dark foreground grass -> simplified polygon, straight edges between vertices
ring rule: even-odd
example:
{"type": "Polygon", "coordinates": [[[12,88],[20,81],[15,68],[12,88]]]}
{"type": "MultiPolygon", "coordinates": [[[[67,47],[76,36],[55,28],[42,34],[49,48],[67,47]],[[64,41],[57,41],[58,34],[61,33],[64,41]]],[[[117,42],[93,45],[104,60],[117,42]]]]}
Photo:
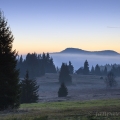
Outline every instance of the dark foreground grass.
{"type": "Polygon", "coordinates": [[[82,102],[78,101],[74,101],[68,102],[69,101],[61,102],[53,102],[41,103],[25,104],[21,104],[21,105],[18,111],[7,113],[1,112],[0,116],[0,120],[120,120],[120,100],[118,99],[111,99],[109,100],[94,100],[82,102]]]}

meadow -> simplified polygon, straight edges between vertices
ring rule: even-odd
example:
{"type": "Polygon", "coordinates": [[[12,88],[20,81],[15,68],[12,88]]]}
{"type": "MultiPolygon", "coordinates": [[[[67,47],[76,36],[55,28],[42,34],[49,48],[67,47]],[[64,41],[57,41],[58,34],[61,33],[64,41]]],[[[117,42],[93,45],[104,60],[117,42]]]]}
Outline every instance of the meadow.
{"type": "Polygon", "coordinates": [[[39,101],[42,102],[49,102],[66,101],[77,101],[94,100],[109,99],[120,98],[120,77],[117,77],[115,78],[118,84],[117,87],[110,89],[108,89],[106,88],[105,79],[106,76],[102,76],[103,78],[104,79],[100,79],[101,76],[91,75],[79,75],[75,74],[71,75],[72,77],[72,85],[69,85],[67,86],[68,90],[68,96],[64,98],[62,98],[58,97],[58,93],[57,93],[60,86],[60,83],[59,85],[58,80],[59,74],[51,74],[47,73],[46,75],[39,78],[37,78],[37,81],[40,86],[39,91],[39,101]]]}
{"type": "Polygon", "coordinates": [[[115,78],[118,84],[119,85],[115,88],[107,89],[105,84],[104,82],[105,76],[103,76],[102,75],[103,79],[100,79],[101,76],[97,76],[93,75],[79,75],[73,74],[72,77],[72,85],[67,85],[68,91],[68,96],[66,97],[58,97],[57,93],[60,86],[58,82],[58,74],[44,74],[46,75],[36,79],[38,84],[40,85],[39,92],[39,99],[38,103],[25,104],[21,104],[19,109],[7,112],[9,111],[4,111],[0,112],[0,120],[119,120],[120,118],[120,77],[115,78]]]}

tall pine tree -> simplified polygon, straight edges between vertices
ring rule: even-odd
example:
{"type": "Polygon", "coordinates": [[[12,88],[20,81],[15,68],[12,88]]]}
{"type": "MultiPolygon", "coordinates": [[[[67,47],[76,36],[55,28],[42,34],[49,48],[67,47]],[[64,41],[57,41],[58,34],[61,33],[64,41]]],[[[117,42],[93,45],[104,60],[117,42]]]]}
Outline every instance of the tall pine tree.
{"type": "Polygon", "coordinates": [[[19,107],[20,88],[19,81],[19,72],[20,71],[16,70],[17,61],[16,56],[17,58],[17,54],[15,50],[13,52],[12,49],[12,44],[14,39],[12,33],[7,25],[7,21],[6,21],[2,11],[0,11],[0,110],[4,110],[9,108],[11,109],[19,107]]]}

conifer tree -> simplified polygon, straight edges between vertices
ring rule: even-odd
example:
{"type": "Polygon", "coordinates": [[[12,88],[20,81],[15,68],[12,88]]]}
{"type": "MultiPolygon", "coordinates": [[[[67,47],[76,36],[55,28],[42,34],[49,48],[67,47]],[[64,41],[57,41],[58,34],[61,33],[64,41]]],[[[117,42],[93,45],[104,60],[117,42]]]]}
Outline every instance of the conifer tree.
{"type": "Polygon", "coordinates": [[[104,71],[104,75],[107,75],[107,67],[105,66],[103,73],[104,71]]]}
{"type": "Polygon", "coordinates": [[[60,70],[57,65],[56,69],[56,73],[59,73],[60,71],[60,70]]]}
{"type": "Polygon", "coordinates": [[[97,64],[95,67],[95,75],[100,75],[101,73],[99,65],[97,64]]]}
{"type": "Polygon", "coordinates": [[[22,54],[19,58],[18,56],[17,67],[18,70],[19,68],[19,77],[20,77],[24,74],[24,70],[23,59],[22,54]]]}
{"type": "Polygon", "coordinates": [[[29,74],[27,70],[26,73],[24,80],[21,81],[21,103],[32,103],[37,102],[39,96],[38,93],[39,86],[37,85],[36,80],[29,79],[29,74]]]}
{"type": "Polygon", "coordinates": [[[58,97],[66,97],[68,95],[68,91],[67,88],[64,83],[61,83],[61,85],[58,92],[58,97]]]}
{"type": "Polygon", "coordinates": [[[87,75],[89,74],[89,65],[87,59],[84,63],[84,74],[87,75]]]}
{"type": "Polygon", "coordinates": [[[66,84],[71,84],[72,82],[72,77],[70,76],[69,71],[67,64],[63,63],[62,64],[59,75],[59,83],[63,83],[64,82],[66,84]]]}
{"type": "Polygon", "coordinates": [[[77,70],[76,71],[75,73],[78,74],[83,74],[84,73],[84,69],[85,68],[81,67],[77,70]]]}
{"type": "Polygon", "coordinates": [[[71,74],[75,73],[74,72],[74,68],[71,62],[72,61],[69,61],[69,65],[68,66],[70,75],[71,74]]]}
{"type": "Polygon", "coordinates": [[[91,70],[91,74],[94,74],[95,72],[95,70],[93,66],[92,66],[91,70]]]}
{"type": "Polygon", "coordinates": [[[14,38],[10,29],[7,25],[7,21],[6,21],[2,11],[0,11],[0,110],[4,110],[9,108],[11,109],[20,107],[19,106],[20,91],[19,78],[19,72],[16,68],[17,62],[17,54],[16,50],[12,50],[12,44],[14,40],[14,38]]]}

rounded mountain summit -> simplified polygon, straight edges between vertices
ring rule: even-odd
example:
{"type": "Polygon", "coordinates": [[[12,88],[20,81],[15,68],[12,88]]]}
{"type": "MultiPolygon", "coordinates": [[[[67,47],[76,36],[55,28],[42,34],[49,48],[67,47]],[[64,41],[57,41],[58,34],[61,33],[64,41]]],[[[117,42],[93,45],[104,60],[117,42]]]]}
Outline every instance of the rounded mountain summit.
{"type": "Polygon", "coordinates": [[[95,51],[90,51],[84,50],[77,48],[67,48],[59,52],[56,53],[70,54],[80,54],[93,55],[109,55],[107,56],[116,55],[120,55],[119,53],[113,50],[109,50],[95,51]]]}

